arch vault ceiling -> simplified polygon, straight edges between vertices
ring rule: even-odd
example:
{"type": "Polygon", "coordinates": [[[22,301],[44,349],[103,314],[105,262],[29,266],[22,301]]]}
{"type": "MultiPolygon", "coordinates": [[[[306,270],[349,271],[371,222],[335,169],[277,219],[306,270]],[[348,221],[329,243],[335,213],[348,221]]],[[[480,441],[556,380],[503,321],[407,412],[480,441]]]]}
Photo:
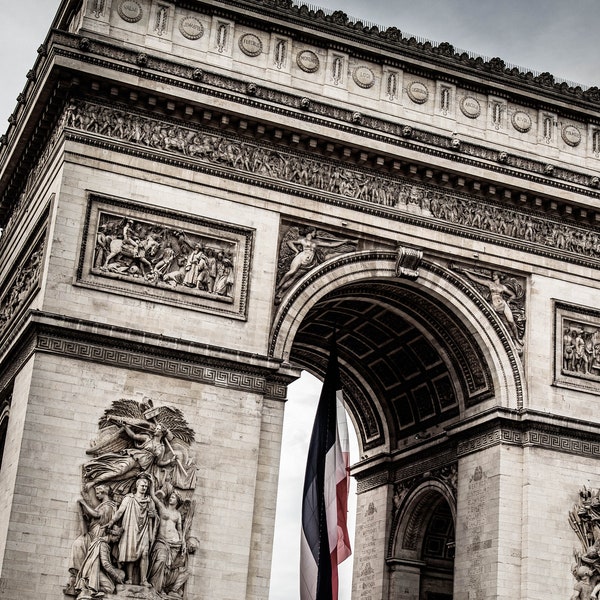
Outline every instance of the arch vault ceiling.
{"type": "Polygon", "coordinates": [[[337,329],[338,349],[345,395],[358,426],[363,449],[373,448],[385,442],[385,422],[390,436],[390,447],[394,448],[401,439],[417,434],[432,426],[449,422],[457,418],[461,409],[489,397],[493,392],[490,372],[475,341],[448,306],[411,283],[386,281],[359,282],[342,287],[320,299],[311,309],[297,331],[291,353],[291,361],[322,378],[325,372],[332,330],[337,329]]]}

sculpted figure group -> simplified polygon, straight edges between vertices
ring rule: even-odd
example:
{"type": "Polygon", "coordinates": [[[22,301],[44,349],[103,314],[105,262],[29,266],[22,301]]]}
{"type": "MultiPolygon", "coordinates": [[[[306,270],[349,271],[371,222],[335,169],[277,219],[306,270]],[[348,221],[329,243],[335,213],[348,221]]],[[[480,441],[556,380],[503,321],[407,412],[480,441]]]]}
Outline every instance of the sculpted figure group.
{"type": "Polygon", "coordinates": [[[569,374],[600,377],[600,328],[588,324],[566,321],[563,333],[563,354],[562,373],[569,374]]]}
{"type": "Polygon", "coordinates": [[[78,502],[84,531],[73,543],[69,568],[69,580],[63,592],[80,600],[101,598],[108,593],[116,593],[120,584],[135,592],[137,598],[148,600],[163,598],[181,599],[190,574],[188,559],[197,550],[197,540],[189,534],[195,506],[192,496],[196,485],[196,466],[189,454],[194,435],[178,409],[165,407],[153,408],[151,401],[141,403],[130,400],[117,400],[100,420],[99,437],[87,452],[94,457],[83,465],[83,496],[78,502]]]}
{"type": "Polygon", "coordinates": [[[208,239],[202,240],[196,235],[184,231],[171,229],[162,225],[145,222],[122,216],[102,214],[96,237],[96,243],[92,269],[97,273],[111,274],[159,286],[209,294],[218,298],[232,298],[235,279],[232,245],[208,239]]]}
{"type": "Polygon", "coordinates": [[[219,166],[305,186],[350,198],[442,220],[448,223],[471,227],[481,232],[504,236],[595,259],[600,259],[600,234],[592,228],[579,227],[491,203],[485,204],[479,200],[430,186],[412,184],[399,178],[376,174],[325,161],[278,150],[208,132],[183,127],[106,107],[83,102],[70,104],[62,118],[65,126],[104,135],[144,146],[161,149],[200,159],[219,166]]]}
{"type": "Polygon", "coordinates": [[[575,561],[572,570],[575,582],[570,600],[598,600],[600,593],[600,529],[598,525],[600,518],[600,490],[588,488],[584,486],[580,489],[578,502],[569,513],[569,523],[576,534],[581,544],[581,550],[574,551],[575,561]]]}

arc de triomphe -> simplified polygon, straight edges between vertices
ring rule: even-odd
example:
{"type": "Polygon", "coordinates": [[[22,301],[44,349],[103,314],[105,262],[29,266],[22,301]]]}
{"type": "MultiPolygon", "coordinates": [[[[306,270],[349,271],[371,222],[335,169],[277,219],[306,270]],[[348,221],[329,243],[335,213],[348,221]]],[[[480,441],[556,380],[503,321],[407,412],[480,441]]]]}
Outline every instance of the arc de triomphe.
{"type": "Polygon", "coordinates": [[[344,389],[361,452],[352,472],[358,483],[353,597],[357,600],[528,599],[584,597],[598,580],[600,428],[595,406],[600,392],[600,179],[600,93],[470,54],[348,20],[346,14],[294,6],[290,0],[63,0],[13,114],[0,151],[0,448],[0,598],[47,600],[116,589],[116,598],[265,599],[268,594],[285,389],[304,369],[323,377],[331,331],[336,326],[344,389]]]}

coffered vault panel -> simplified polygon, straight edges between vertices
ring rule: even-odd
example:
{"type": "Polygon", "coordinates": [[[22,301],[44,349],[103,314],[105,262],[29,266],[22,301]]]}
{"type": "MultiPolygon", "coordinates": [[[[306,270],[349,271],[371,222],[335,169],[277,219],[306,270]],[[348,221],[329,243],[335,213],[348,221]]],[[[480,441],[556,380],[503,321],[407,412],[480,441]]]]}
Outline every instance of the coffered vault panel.
{"type": "Polygon", "coordinates": [[[346,395],[359,426],[362,444],[365,450],[384,442],[379,410],[383,411],[388,424],[391,448],[400,440],[434,425],[448,422],[459,416],[460,409],[492,396],[493,390],[490,373],[474,341],[445,306],[439,305],[415,286],[375,281],[370,283],[353,284],[341,288],[323,298],[311,308],[296,335],[291,354],[291,361],[322,377],[325,371],[329,344],[333,329],[337,328],[338,346],[344,378],[353,392],[346,395]]]}

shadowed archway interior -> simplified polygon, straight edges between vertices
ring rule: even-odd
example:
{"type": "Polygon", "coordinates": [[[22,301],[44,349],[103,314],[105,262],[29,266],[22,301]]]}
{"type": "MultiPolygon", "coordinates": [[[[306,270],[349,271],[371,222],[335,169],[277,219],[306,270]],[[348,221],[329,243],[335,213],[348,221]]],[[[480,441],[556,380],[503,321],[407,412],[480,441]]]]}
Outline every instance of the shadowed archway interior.
{"type": "Polygon", "coordinates": [[[292,362],[320,377],[324,376],[331,336],[336,328],[342,378],[346,398],[356,420],[363,451],[384,444],[387,433],[391,450],[404,438],[416,435],[430,427],[455,420],[462,409],[493,395],[490,371],[473,337],[448,307],[412,282],[387,279],[354,283],[339,288],[320,299],[310,310],[297,331],[291,353],[292,362]],[[382,423],[381,414],[385,417],[387,431],[382,423]]]}

